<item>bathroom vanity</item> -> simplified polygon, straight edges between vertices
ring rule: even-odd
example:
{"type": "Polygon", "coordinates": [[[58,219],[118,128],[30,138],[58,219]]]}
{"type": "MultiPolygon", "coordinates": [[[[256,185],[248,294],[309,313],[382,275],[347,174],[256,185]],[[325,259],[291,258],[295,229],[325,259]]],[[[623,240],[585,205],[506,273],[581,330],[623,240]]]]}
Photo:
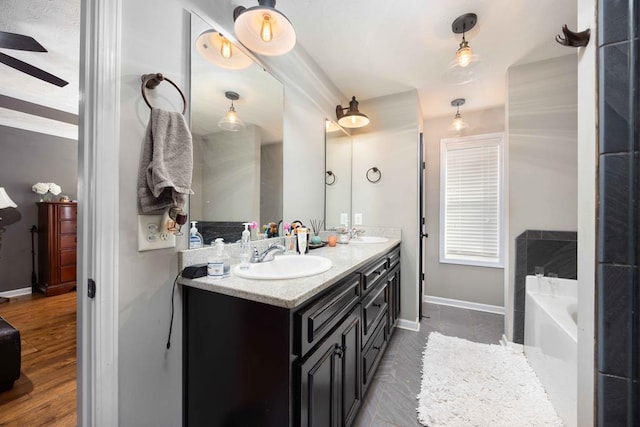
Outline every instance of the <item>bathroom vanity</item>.
{"type": "Polygon", "coordinates": [[[184,373],[184,426],[349,426],[354,420],[396,324],[400,310],[400,241],[392,239],[385,243],[368,245],[341,245],[314,250],[314,254],[330,258],[334,265],[326,273],[299,279],[266,281],[243,279],[234,276],[220,280],[205,278],[179,281],[184,285],[183,359],[184,373]]]}

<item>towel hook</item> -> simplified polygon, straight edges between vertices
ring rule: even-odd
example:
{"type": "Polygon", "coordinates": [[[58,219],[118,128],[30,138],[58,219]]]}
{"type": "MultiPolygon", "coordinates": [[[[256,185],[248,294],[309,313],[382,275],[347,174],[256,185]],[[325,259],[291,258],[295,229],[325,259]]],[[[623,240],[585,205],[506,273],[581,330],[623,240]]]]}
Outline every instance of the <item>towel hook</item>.
{"type": "Polygon", "coordinates": [[[142,95],[145,102],[149,107],[149,108],[153,108],[148,99],[146,93],[146,89],[153,89],[159,85],[163,80],[169,82],[179,93],[183,101],[183,109],[182,114],[185,114],[187,107],[187,102],[186,98],[184,94],[181,90],[173,81],[159,73],[151,74],[145,74],[141,76],[142,83],[141,88],[142,95]]]}
{"type": "Polygon", "coordinates": [[[325,181],[326,185],[332,185],[334,184],[336,180],[336,176],[333,172],[329,170],[330,171],[326,171],[325,181]]]}
{"type": "Polygon", "coordinates": [[[367,170],[366,175],[367,180],[372,183],[377,183],[381,178],[381,173],[380,169],[375,166],[367,170]],[[374,176],[372,179],[373,174],[377,174],[377,178],[374,176]]]}

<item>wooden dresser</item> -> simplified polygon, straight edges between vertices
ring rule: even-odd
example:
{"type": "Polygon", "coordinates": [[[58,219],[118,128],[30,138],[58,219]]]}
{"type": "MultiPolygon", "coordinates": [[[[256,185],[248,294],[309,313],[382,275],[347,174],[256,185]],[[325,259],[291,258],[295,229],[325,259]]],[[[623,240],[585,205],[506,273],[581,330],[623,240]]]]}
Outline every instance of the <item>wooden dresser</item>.
{"type": "Polygon", "coordinates": [[[77,203],[67,202],[39,202],[38,207],[38,288],[47,296],[54,295],[66,292],[76,287],[76,258],[77,236],[77,203]]]}

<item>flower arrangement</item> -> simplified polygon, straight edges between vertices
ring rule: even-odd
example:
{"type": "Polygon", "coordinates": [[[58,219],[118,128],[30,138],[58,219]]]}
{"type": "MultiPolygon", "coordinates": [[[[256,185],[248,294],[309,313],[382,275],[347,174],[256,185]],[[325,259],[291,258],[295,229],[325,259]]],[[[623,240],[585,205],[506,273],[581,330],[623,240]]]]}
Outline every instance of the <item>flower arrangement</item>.
{"type": "Polygon", "coordinates": [[[39,195],[39,201],[50,201],[52,198],[52,196],[56,196],[62,192],[61,187],[54,183],[37,183],[32,186],[32,191],[38,195],[39,195]]]}

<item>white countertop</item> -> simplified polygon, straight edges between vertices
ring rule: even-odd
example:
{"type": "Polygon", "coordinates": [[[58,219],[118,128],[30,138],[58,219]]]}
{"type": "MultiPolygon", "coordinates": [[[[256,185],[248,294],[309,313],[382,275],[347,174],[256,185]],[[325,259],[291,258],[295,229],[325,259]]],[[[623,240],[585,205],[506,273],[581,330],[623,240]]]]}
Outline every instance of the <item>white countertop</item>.
{"type": "Polygon", "coordinates": [[[241,278],[233,274],[233,264],[230,276],[222,279],[209,277],[194,279],[179,278],[178,284],[218,293],[286,308],[293,308],[300,305],[368,262],[385,253],[401,242],[399,239],[390,238],[387,242],[370,244],[339,244],[334,247],[327,246],[308,252],[311,254],[325,257],[331,260],[333,265],[327,272],[320,274],[303,278],[279,280],[255,280],[241,278]]]}

